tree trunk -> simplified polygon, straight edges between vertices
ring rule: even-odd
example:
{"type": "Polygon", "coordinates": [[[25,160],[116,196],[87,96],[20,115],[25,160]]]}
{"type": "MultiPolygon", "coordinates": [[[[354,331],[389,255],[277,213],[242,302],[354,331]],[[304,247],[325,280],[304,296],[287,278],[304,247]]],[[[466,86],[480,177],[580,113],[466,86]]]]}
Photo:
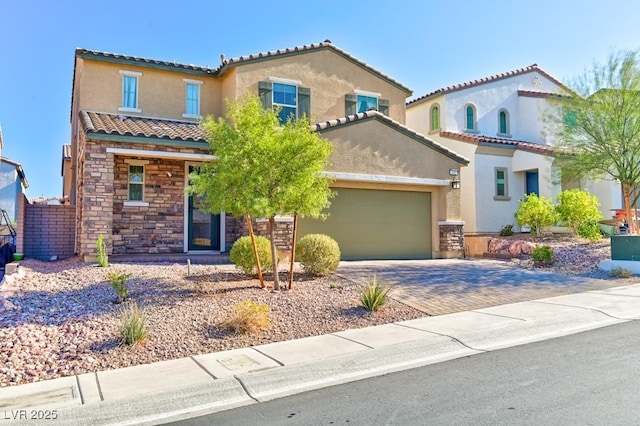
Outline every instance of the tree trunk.
{"type": "Polygon", "coordinates": [[[289,278],[288,289],[291,290],[293,281],[294,268],[295,256],[295,250],[297,230],[297,222],[298,218],[297,213],[294,213],[292,243],[291,248],[290,261],[289,278]]]}
{"type": "Polygon", "coordinates": [[[255,236],[253,230],[252,223],[250,215],[247,214],[246,217],[247,222],[253,251],[254,255],[254,258],[260,283],[261,288],[265,288],[264,280],[263,276],[255,239],[255,236]]]}
{"type": "Polygon", "coordinates": [[[633,217],[631,213],[631,187],[629,183],[622,183],[623,200],[625,212],[628,228],[630,233],[635,233],[634,226],[634,222],[633,217]]]}
{"type": "Polygon", "coordinates": [[[278,267],[277,250],[275,240],[275,217],[273,216],[269,218],[269,230],[271,243],[272,255],[273,268],[274,282],[274,291],[279,291],[280,289],[279,276],[278,271],[278,267]]]}

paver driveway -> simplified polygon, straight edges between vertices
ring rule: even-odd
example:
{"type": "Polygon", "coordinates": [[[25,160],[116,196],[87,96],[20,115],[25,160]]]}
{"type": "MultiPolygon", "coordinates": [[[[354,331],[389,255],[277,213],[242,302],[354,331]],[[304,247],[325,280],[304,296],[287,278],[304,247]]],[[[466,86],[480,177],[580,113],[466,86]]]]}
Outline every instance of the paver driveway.
{"type": "Polygon", "coordinates": [[[337,273],[353,281],[364,283],[371,279],[374,275],[393,287],[392,297],[416,308],[430,315],[438,315],[542,298],[619,286],[624,285],[614,280],[603,280],[552,273],[540,270],[530,270],[512,266],[503,261],[476,259],[440,259],[438,260],[404,261],[359,261],[341,262],[337,273]]]}

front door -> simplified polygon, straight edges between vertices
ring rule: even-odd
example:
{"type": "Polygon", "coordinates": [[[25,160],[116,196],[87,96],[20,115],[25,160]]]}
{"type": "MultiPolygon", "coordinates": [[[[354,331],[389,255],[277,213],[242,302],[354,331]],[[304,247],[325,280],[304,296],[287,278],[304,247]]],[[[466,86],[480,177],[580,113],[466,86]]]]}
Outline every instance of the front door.
{"type": "Polygon", "coordinates": [[[526,174],[526,191],[525,191],[527,195],[534,193],[539,196],[539,186],[538,171],[527,171],[526,174]]]}
{"type": "MultiPolygon", "coordinates": [[[[201,203],[199,197],[192,195],[188,197],[188,251],[201,250],[220,250],[220,215],[215,215],[199,210],[201,203]]],[[[189,173],[197,171],[197,167],[193,166],[189,166],[189,173]]]]}

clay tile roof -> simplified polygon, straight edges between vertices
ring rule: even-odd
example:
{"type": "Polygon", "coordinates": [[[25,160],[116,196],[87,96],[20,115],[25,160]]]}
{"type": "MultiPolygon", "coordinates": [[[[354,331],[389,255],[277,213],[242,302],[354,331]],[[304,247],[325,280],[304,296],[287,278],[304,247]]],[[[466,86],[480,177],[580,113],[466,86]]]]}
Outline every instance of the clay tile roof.
{"type": "Polygon", "coordinates": [[[103,134],[112,134],[124,136],[141,136],[162,139],[202,142],[206,142],[206,135],[204,130],[196,123],[151,118],[135,117],[104,113],[81,111],[80,118],[83,126],[87,132],[103,134]]]}
{"type": "Polygon", "coordinates": [[[468,159],[454,152],[434,141],[377,111],[372,110],[336,119],[318,123],[312,126],[313,130],[321,132],[321,131],[339,127],[345,125],[350,124],[369,119],[376,119],[388,125],[398,131],[406,135],[460,163],[465,165],[469,163],[468,159]]]}
{"type": "Polygon", "coordinates": [[[374,74],[388,81],[392,84],[405,91],[409,97],[412,93],[412,90],[406,86],[375,68],[368,64],[362,61],[345,51],[332,44],[329,39],[319,43],[299,46],[272,51],[265,52],[232,58],[224,61],[218,70],[221,75],[229,67],[240,65],[251,62],[274,58],[284,56],[294,55],[304,53],[315,50],[330,49],[347,59],[374,74]]]}
{"type": "Polygon", "coordinates": [[[455,132],[443,131],[439,133],[440,136],[461,141],[477,144],[485,143],[498,144],[510,146],[521,150],[538,153],[546,155],[554,155],[555,151],[552,147],[546,145],[530,142],[503,138],[493,137],[482,135],[474,135],[457,133],[455,132]]]}
{"type": "Polygon", "coordinates": [[[432,97],[471,87],[495,81],[514,76],[536,71],[566,90],[572,92],[571,90],[560,81],[546,72],[534,63],[532,65],[522,68],[470,81],[438,89],[407,102],[407,105],[428,99],[432,97]]]}
{"type": "Polygon", "coordinates": [[[76,56],[90,57],[94,57],[97,59],[101,59],[114,60],[120,62],[132,62],[141,65],[160,66],[185,70],[199,71],[204,73],[211,74],[215,72],[215,70],[208,67],[198,66],[190,64],[182,64],[174,62],[158,60],[134,56],[92,50],[81,48],[76,48],[76,56]]]}
{"type": "Polygon", "coordinates": [[[23,168],[21,164],[15,161],[9,159],[5,157],[0,157],[0,161],[11,165],[15,167],[22,184],[25,189],[29,187],[29,184],[25,173],[23,168]]]}

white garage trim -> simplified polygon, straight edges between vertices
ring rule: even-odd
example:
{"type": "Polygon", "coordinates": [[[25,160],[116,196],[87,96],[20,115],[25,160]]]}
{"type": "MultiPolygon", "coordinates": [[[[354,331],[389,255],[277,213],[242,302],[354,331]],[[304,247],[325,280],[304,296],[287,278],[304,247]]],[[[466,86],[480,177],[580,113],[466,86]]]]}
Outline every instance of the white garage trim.
{"type": "Polygon", "coordinates": [[[418,178],[397,176],[377,175],[352,173],[332,172],[322,172],[321,174],[341,181],[364,182],[381,183],[404,184],[408,184],[426,186],[450,186],[450,180],[443,179],[418,178]]]}
{"type": "Polygon", "coordinates": [[[107,148],[106,152],[124,156],[148,157],[153,158],[170,159],[193,160],[205,161],[208,160],[215,160],[219,157],[207,154],[190,153],[172,152],[152,150],[117,148],[107,148]]]}

